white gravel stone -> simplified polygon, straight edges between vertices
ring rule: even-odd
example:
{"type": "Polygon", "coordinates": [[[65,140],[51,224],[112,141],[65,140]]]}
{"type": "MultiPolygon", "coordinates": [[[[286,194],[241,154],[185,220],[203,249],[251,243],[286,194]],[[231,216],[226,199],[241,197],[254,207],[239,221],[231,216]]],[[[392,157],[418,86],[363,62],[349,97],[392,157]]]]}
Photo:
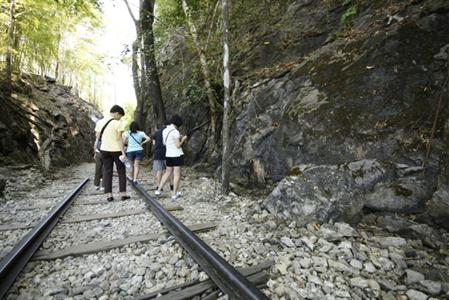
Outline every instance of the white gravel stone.
{"type": "Polygon", "coordinates": [[[409,300],[424,300],[428,299],[428,296],[425,294],[419,291],[413,289],[410,289],[406,292],[406,296],[407,294],[409,300]]]}
{"type": "Polygon", "coordinates": [[[425,279],[424,275],[417,271],[411,269],[407,269],[405,270],[406,274],[406,280],[407,284],[411,284],[417,282],[423,281],[425,279]]]}
{"type": "MultiPolygon", "coordinates": [[[[449,272],[445,259],[434,255],[418,241],[397,236],[393,233],[386,234],[374,228],[352,227],[347,223],[324,224],[309,224],[305,227],[298,227],[293,223],[286,224],[276,219],[264,209],[260,198],[242,195],[224,196],[209,186],[219,185],[214,179],[190,173],[188,167],[181,188],[185,195],[177,201],[185,210],[171,213],[187,224],[214,222],[219,224],[217,229],[198,234],[208,244],[233,265],[237,267],[253,266],[268,259],[275,260],[275,266],[269,270],[270,278],[264,291],[272,299],[373,299],[393,297],[418,297],[426,294],[438,298],[443,297],[447,289],[445,283],[434,282],[418,276],[408,279],[413,268],[419,269],[423,264],[427,268],[438,267],[443,274],[449,272]],[[417,255],[413,257],[404,257],[404,240],[417,255]],[[207,188],[198,188],[196,184],[200,177],[207,188]],[[434,257],[433,261],[427,261],[426,257],[434,257]]],[[[168,236],[154,216],[149,213],[126,217],[91,221],[78,224],[60,224],[43,245],[45,249],[61,249],[76,244],[125,238],[132,235],[149,233],[160,235],[160,239],[78,257],[69,257],[53,261],[33,261],[28,264],[23,276],[11,287],[11,294],[20,299],[38,298],[73,299],[97,298],[104,299],[130,299],[191,280],[205,280],[209,278],[174,240],[168,236]]],[[[119,212],[130,209],[144,209],[145,205],[134,191],[130,190],[132,200],[124,202],[118,201],[96,205],[75,205],[66,214],[67,218],[85,214],[119,212]]],[[[21,211],[16,208],[24,203],[9,202],[0,206],[5,210],[17,212],[8,216],[7,220],[38,220],[47,212],[21,211]]],[[[28,231],[17,230],[0,233],[0,249],[9,249],[28,231]]],[[[94,194],[90,186],[86,189],[84,201],[104,201],[104,194],[94,194]]],[[[42,191],[41,195],[75,184],[67,179],[42,191]]],[[[29,199],[33,205],[45,203],[55,204],[62,199],[29,199]]],[[[92,175],[92,165],[86,165],[70,173],[92,175]]],[[[172,203],[167,193],[158,199],[164,206],[172,203]]],[[[143,186],[153,184],[153,177],[141,181],[143,186]]],[[[149,170],[143,172],[150,175],[149,170]]]]}

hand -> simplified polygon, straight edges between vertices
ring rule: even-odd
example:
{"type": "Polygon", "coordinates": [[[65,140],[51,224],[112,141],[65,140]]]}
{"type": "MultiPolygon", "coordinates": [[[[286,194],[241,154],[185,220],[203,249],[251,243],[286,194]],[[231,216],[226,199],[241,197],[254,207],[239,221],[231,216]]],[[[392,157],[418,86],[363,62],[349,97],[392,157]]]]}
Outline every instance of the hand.
{"type": "Polygon", "coordinates": [[[185,142],[187,139],[187,135],[183,136],[182,135],[181,142],[185,142]]]}

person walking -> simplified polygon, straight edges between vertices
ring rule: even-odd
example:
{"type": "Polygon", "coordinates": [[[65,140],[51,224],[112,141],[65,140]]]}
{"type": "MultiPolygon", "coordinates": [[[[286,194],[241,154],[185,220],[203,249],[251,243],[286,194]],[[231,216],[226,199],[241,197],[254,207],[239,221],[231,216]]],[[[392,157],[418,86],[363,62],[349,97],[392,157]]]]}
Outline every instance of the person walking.
{"type": "Polygon", "coordinates": [[[120,120],[125,114],[123,108],[115,104],[110,110],[110,118],[104,118],[96,123],[96,136],[99,143],[98,147],[101,153],[103,161],[103,175],[104,191],[107,196],[107,201],[113,201],[112,187],[113,165],[115,163],[118,175],[121,200],[125,200],[130,198],[126,192],[126,175],[125,166],[121,159],[124,159],[125,155],[124,145],[122,138],[122,134],[124,130],[124,125],[120,120]]]}
{"type": "Polygon", "coordinates": [[[136,185],[138,184],[138,180],[137,180],[139,172],[140,164],[143,158],[144,152],[143,145],[147,143],[152,140],[144,132],[139,130],[139,126],[137,122],[133,121],[130,125],[130,130],[124,133],[124,140],[127,145],[126,155],[129,162],[131,166],[130,171],[128,174],[128,178],[136,185]]]}
{"type": "MultiPolygon", "coordinates": [[[[158,188],[162,178],[164,170],[166,169],[166,160],[165,162],[166,147],[163,142],[163,138],[162,133],[165,128],[171,123],[167,121],[165,124],[161,125],[157,131],[152,135],[154,149],[153,154],[153,170],[156,174],[156,188],[158,188]]],[[[172,177],[171,175],[170,180],[170,184],[171,190],[173,190],[172,177]]]]}
{"type": "Polygon", "coordinates": [[[173,172],[173,190],[172,199],[174,200],[180,197],[179,187],[181,178],[181,168],[184,163],[184,154],[182,149],[182,145],[186,142],[187,136],[181,136],[178,129],[183,123],[182,118],[178,115],[174,114],[170,120],[170,125],[167,126],[162,132],[163,143],[166,147],[166,169],[157,190],[155,192],[156,195],[160,195],[163,189],[165,184],[170,177],[173,172]]]}

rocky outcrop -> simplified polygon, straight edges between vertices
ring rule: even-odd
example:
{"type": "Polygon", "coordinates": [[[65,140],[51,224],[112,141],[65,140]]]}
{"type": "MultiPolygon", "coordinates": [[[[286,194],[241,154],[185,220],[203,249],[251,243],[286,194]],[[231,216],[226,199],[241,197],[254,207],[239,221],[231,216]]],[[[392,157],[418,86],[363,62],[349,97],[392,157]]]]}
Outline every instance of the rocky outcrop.
{"type": "MultiPolygon", "coordinates": [[[[424,213],[425,209],[425,202],[431,197],[436,185],[435,176],[424,176],[421,167],[412,167],[401,164],[397,165],[376,160],[361,160],[341,165],[302,165],[292,168],[296,175],[287,177],[282,180],[265,200],[264,204],[267,209],[281,218],[294,220],[297,224],[304,225],[310,222],[317,222],[321,223],[336,221],[354,222],[359,221],[363,211],[372,212],[424,213]]],[[[445,202],[438,197],[445,191],[435,194],[431,207],[437,210],[441,208],[441,219],[448,210],[443,208],[445,202]]]]}
{"type": "Polygon", "coordinates": [[[443,185],[435,192],[430,200],[427,204],[427,210],[433,221],[437,224],[449,230],[449,185],[443,185]]]}
{"type": "MultiPolygon", "coordinates": [[[[447,106],[438,112],[434,138],[430,139],[440,97],[446,104],[448,95],[446,85],[449,42],[449,2],[441,0],[403,1],[346,1],[290,0],[272,4],[269,8],[261,5],[244,16],[247,20],[239,20],[238,35],[233,35],[231,56],[233,81],[239,81],[239,88],[235,91],[232,162],[233,181],[251,188],[280,183],[265,202],[274,213],[281,215],[285,212],[296,220],[309,214],[309,210],[304,211],[306,203],[312,203],[317,210],[314,219],[323,220],[322,215],[332,215],[332,209],[325,206],[326,200],[335,203],[349,203],[334,187],[347,182],[333,183],[329,181],[317,186],[317,194],[313,195],[312,187],[331,175],[331,169],[346,165],[354,177],[349,184],[358,188],[356,194],[363,193],[363,198],[354,209],[360,210],[360,202],[367,211],[379,211],[421,213],[426,210],[426,204],[438,187],[437,178],[442,182],[448,182],[447,136],[449,132],[447,106]],[[310,181],[307,171],[296,175],[297,165],[315,165],[324,174],[310,181]],[[358,177],[356,170],[369,170],[369,177],[358,177]],[[427,158],[427,148],[431,140],[431,151],[427,158]]],[[[169,99],[177,99],[174,85],[190,77],[189,86],[193,86],[192,68],[183,68],[182,78],[178,68],[181,62],[175,57],[162,66],[165,92],[169,99]]],[[[184,113],[193,120],[203,120],[207,115],[200,101],[188,100],[197,104],[199,108],[184,113]]],[[[180,42],[176,50],[184,55],[186,62],[192,56],[180,42]]],[[[186,98],[193,99],[194,88],[186,88],[186,98]]],[[[204,147],[198,147],[190,150],[201,152],[204,147]]],[[[205,129],[198,136],[208,136],[205,129]]],[[[355,217],[351,211],[347,218],[355,217]]]]}
{"type": "Polygon", "coordinates": [[[300,175],[285,177],[278,185],[268,197],[264,203],[268,210],[284,219],[294,219],[298,225],[304,225],[311,222],[343,221],[355,221],[360,214],[364,203],[361,191],[356,186],[354,179],[349,172],[335,166],[307,166],[301,167],[300,175]]]}
{"type": "MultiPolygon", "coordinates": [[[[375,8],[367,3],[353,22],[352,32],[340,38],[318,18],[312,19],[320,4],[312,0],[306,7],[298,2],[290,8],[293,12],[283,18],[296,16],[296,20],[305,20],[296,24],[298,32],[318,31],[322,41],[310,49],[298,50],[297,57],[288,64],[279,62],[265,68],[263,73],[250,78],[248,85],[241,94],[242,111],[237,118],[234,167],[246,178],[249,162],[254,159],[260,160],[267,174],[274,180],[279,180],[289,173],[292,167],[300,163],[335,164],[366,158],[373,158],[411,165],[421,165],[425,157],[426,141],[430,135],[434,114],[446,75],[446,61],[440,59],[438,55],[449,42],[449,26],[446,21],[449,14],[449,5],[443,2],[423,1],[413,4],[395,6],[394,10],[407,15],[400,20],[389,24],[385,17],[393,13],[393,7],[375,8]],[[309,17],[305,17],[305,12],[311,12],[309,17]]],[[[337,24],[346,7],[336,7],[329,14],[327,23],[337,24]]],[[[431,163],[437,164],[443,136],[439,135],[435,142],[431,163]]],[[[303,37],[300,44],[309,45],[318,38],[303,37]]],[[[276,44],[275,35],[266,38],[270,45],[276,44]]]]}
{"type": "Polygon", "coordinates": [[[70,93],[71,87],[64,86],[56,84],[53,79],[35,76],[21,75],[20,79],[15,82],[11,98],[0,94],[2,101],[0,108],[0,160],[3,164],[20,163],[39,163],[45,170],[55,166],[65,166],[90,159],[92,155],[92,146],[94,135],[94,123],[89,116],[95,113],[91,105],[70,93]]]}

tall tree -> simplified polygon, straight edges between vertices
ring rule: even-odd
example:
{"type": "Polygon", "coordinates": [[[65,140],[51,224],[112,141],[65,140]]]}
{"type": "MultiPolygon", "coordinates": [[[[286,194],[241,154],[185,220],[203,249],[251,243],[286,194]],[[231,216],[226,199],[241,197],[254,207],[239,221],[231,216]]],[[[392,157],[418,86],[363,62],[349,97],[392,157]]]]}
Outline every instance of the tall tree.
{"type": "MultiPolygon", "coordinates": [[[[141,51],[142,45],[142,39],[140,19],[136,18],[127,0],[123,0],[127,7],[129,13],[132,19],[135,26],[136,34],[136,39],[132,45],[132,71],[134,88],[137,102],[137,106],[135,112],[135,119],[141,126],[145,126],[144,112],[143,114],[144,100],[145,98],[143,97],[146,85],[144,81],[146,76],[142,76],[143,70],[139,68],[139,51],[141,51]]],[[[142,1],[140,1],[139,6],[139,12],[141,9],[142,1]]]]}
{"type": "Polygon", "coordinates": [[[12,88],[12,60],[14,44],[14,32],[15,24],[14,26],[15,14],[15,0],[10,0],[9,24],[8,29],[8,46],[6,56],[6,92],[8,96],[11,94],[12,88]]]}
{"type": "Polygon", "coordinates": [[[141,25],[143,44],[143,51],[145,71],[144,69],[146,87],[147,91],[146,92],[151,102],[153,113],[153,118],[147,115],[144,115],[146,123],[148,123],[145,129],[152,131],[159,124],[163,124],[166,120],[165,108],[163,102],[158,72],[155,55],[155,44],[153,32],[154,12],[155,0],[143,0],[141,8],[141,25]],[[153,120],[152,128],[148,128],[153,120]]]}
{"type": "Polygon", "coordinates": [[[208,145],[208,147],[211,154],[216,150],[216,146],[218,141],[218,124],[219,118],[220,106],[216,98],[215,93],[212,87],[212,83],[213,81],[211,73],[209,70],[208,62],[195,25],[188,5],[186,0],[182,0],[182,7],[185,14],[187,24],[188,24],[190,34],[191,34],[195,47],[200,59],[200,65],[206,90],[210,112],[211,123],[211,128],[210,139],[208,145]]]}
{"type": "Polygon", "coordinates": [[[230,114],[231,109],[230,105],[230,82],[229,57],[228,32],[228,4],[227,0],[222,0],[223,16],[223,67],[224,71],[223,78],[224,93],[223,114],[223,123],[222,132],[223,140],[222,163],[222,188],[225,193],[228,193],[229,189],[229,182],[230,168],[229,164],[230,148],[231,144],[230,139],[230,129],[231,125],[230,114]]]}

